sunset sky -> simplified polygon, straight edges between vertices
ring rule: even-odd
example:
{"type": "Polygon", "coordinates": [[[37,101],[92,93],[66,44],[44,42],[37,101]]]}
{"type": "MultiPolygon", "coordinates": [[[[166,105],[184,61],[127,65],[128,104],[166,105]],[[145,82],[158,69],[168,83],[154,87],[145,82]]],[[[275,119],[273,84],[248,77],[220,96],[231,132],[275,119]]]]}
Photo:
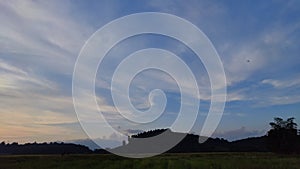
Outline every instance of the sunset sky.
{"type": "MultiPolygon", "coordinates": [[[[242,1],[234,0],[207,1],[161,0],[138,1],[124,0],[117,1],[79,0],[53,0],[49,1],[29,0],[2,0],[0,4],[0,105],[0,141],[13,142],[33,142],[74,140],[88,138],[80,126],[74,109],[72,97],[72,76],[76,60],[81,49],[90,36],[101,27],[113,20],[126,15],[141,12],[161,12],[173,14],[188,20],[202,30],[212,42],[218,52],[224,67],[227,80],[227,100],[223,117],[213,136],[222,137],[230,140],[247,137],[264,135],[269,128],[268,124],[275,116],[296,118],[296,122],[300,122],[300,0],[268,0],[264,1],[256,0],[246,0],[242,1]]],[[[166,92],[168,103],[163,116],[152,124],[142,125],[130,125],[123,120],[111,116],[113,109],[109,88],[111,76],[116,67],[115,64],[136,50],[153,47],[169,50],[179,55],[190,67],[197,76],[197,83],[202,87],[199,114],[195,125],[191,132],[196,133],[200,131],[209,106],[209,82],[205,68],[202,64],[186,46],[175,40],[162,36],[149,34],[136,36],[125,40],[112,49],[98,71],[96,83],[96,91],[99,107],[111,120],[111,124],[121,130],[126,131],[130,134],[143,130],[158,128],[166,128],[175,120],[180,104],[180,93],[175,82],[169,75],[153,70],[146,71],[137,76],[132,83],[132,92],[130,96],[133,104],[140,109],[149,108],[148,94],[151,89],[160,88],[166,92]]],[[[99,129],[103,134],[102,140],[111,141],[118,140],[118,135],[105,135],[105,129],[99,129]]]]}

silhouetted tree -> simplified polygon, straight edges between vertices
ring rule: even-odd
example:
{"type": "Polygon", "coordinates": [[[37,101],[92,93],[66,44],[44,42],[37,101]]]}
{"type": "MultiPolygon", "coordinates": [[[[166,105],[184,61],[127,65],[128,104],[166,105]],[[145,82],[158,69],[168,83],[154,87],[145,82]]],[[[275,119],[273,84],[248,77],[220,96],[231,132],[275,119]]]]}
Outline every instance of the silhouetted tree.
{"type": "Polygon", "coordinates": [[[89,148],[85,146],[68,143],[49,143],[51,144],[45,143],[33,143],[19,144],[15,142],[11,144],[5,144],[3,141],[0,145],[0,154],[9,154],[13,155],[26,154],[88,154],[93,152],[89,149],[89,148]]]}
{"type": "Polygon", "coordinates": [[[273,122],[270,123],[270,124],[272,128],[268,133],[268,145],[270,150],[274,152],[281,153],[292,153],[296,151],[297,141],[297,124],[294,122],[295,118],[289,118],[286,120],[281,119],[283,118],[275,117],[273,122]]]}

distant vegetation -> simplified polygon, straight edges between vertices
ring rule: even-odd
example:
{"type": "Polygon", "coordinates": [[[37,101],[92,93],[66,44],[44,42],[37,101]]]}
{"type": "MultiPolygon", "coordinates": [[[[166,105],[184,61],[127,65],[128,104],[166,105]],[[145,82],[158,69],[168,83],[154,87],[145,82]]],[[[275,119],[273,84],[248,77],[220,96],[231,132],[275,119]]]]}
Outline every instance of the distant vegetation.
{"type": "Polygon", "coordinates": [[[69,143],[29,143],[21,145],[17,143],[7,144],[6,145],[3,141],[0,145],[0,154],[5,155],[19,155],[46,154],[59,154],[63,155],[68,154],[89,154],[93,152],[87,147],[82,145],[71,144],[69,143]]]}
{"type": "MultiPolygon", "coordinates": [[[[209,152],[269,152],[267,145],[267,136],[256,137],[252,138],[248,138],[231,142],[227,140],[220,138],[202,138],[206,140],[204,143],[199,143],[199,138],[200,136],[192,134],[188,134],[175,146],[166,152],[169,153],[186,153],[209,152]]],[[[160,151],[155,149],[155,147],[159,147],[157,139],[153,141],[154,140],[147,141],[143,140],[139,140],[139,138],[145,138],[157,136],[164,132],[168,133],[166,138],[172,139],[173,138],[178,138],[185,133],[179,133],[173,132],[168,129],[160,129],[156,130],[152,130],[134,135],[129,138],[129,142],[127,145],[117,148],[120,152],[124,151],[124,152],[128,151],[136,153],[140,153],[139,150],[145,147],[152,147],[148,149],[153,153],[160,151]]],[[[168,139],[162,139],[167,142],[168,142],[168,139]]]]}
{"type": "MultiPolygon", "coordinates": [[[[273,122],[270,123],[271,129],[265,136],[248,138],[243,139],[230,142],[224,139],[216,138],[209,138],[202,144],[198,143],[199,137],[198,135],[191,134],[187,134],[185,138],[174,147],[166,152],[171,153],[175,153],[216,152],[265,152],[288,153],[300,153],[300,136],[298,135],[297,124],[294,122],[295,118],[289,118],[286,120],[281,119],[283,118],[276,117],[273,122]]],[[[129,144],[124,147],[134,152],[137,146],[144,147],[150,145],[144,145],[145,140],[139,142],[138,138],[148,138],[156,136],[164,132],[168,132],[170,138],[177,138],[173,135],[179,135],[183,133],[172,132],[168,129],[158,129],[140,133],[134,135],[129,138],[129,144]]],[[[155,141],[154,143],[149,142],[148,144],[152,144],[156,145],[155,141]]]]}
{"type": "MultiPolygon", "coordinates": [[[[286,120],[276,117],[270,124],[272,128],[265,136],[244,139],[230,142],[221,138],[206,138],[207,140],[201,144],[198,141],[200,136],[192,134],[188,134],[172,132],[170,129],[158,129],[136,134],[129,137],[129,144],[114,148],[120,152],[129,150],[134,153],[139,153],[139,147],[151,147],[148,149],[156,152],[155,147],[159,148],[158,144],[164,144],[163,140],[156,141],[148,142],[140,141],[140,138],[149,138],[157,136],[164,132],[168,133],[165,142],[169,142],[173,138],[179,138],[179,136],[186,136],[178,144],[165,153],[186,153],[209,152],[264,152],[289,153],[300,153],[300,136],[298,135],[297,124],[294,122],[295,118],[289,118],[286,120]]],[[[66,154],[108,154],[108,151],[103,149],[99,149],[92,151],[88,147],[81,145],[62,143],[29,143],[21,145],[17,143],[7,144],[3,142],[0,145],[0,154],[4,155],[29,154],[61,154],[62,156],[66,154]]]]}
{"type": "Polygon", "coordinates": [[[299,153],[300,151],[300,139],[298,133],[297,126],[298,125],[294,122],[295,118],[288,118],[287,120],[283,120],[282,118],[275,117],[277,118],[274,118],[274,122],[271,122],[270,124],[272,128],[268,133],[268,146],[271,151],[279,153],[299,153]]]}

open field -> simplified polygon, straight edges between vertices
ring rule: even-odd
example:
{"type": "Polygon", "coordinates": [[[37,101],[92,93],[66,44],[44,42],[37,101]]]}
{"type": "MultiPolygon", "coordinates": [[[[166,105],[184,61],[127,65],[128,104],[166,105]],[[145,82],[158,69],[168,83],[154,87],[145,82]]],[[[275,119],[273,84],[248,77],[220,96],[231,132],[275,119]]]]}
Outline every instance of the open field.
{"type": "Polygon", "coordinates": [[[158,169],[198,169],[202,168],[207,169],[281,169],[300,169],[300,156],[292,155],[277,155],[269,153],[199,153],[197,154],[167,154],[145,159],[131,159],[120,157],[113,155],[68,155],[62,156],[58,155],[30,156],[0,156],[0,169],[128,169],[151,169],[149,168],[158,169]]]}

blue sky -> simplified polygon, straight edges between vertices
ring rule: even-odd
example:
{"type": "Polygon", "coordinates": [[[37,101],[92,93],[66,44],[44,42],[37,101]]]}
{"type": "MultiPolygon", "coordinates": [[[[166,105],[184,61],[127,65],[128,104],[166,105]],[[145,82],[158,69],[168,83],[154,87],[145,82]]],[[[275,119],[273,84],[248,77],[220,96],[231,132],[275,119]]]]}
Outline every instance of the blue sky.
{"type": "MultiPolygon", "coordinates": [[[[299,57],[300,49],[300,2],[296,0],[240,1],[235,0],[229,1],[161,1],[157,0],[149,1],[81,1],[77,0],[51,1],[14,1],[0,1],[0,104],[1,108],[0,129],[0,140],[20,142],[70,140],[87,138],[77,120],[72,101],[72,75],[75,63],[81,48],[89,37],[97,30],[107,23],[122,16],[139,12],[163,12],[173,14],[188,20],[200,28],[208,37],[214,45],[220,56],[226,73],[228,95],[224,115],[214,135],[230,139],[234,139],[265,134],[269,128],[268,124],[276,115],[285,118],[293,116],[298,123],[300,119],[300,61],[299,57]]],[[[198,76],[197,82],[201,87],[201,105],[196,124],[191,132],[199,133],[209,104],[209,86],[208,77],[204,67],[194,54],[185,46],[176,40],[156,35],[139,35],[125,40],[112,49],[100,67],[97,74],[96,91],[99,105],[106,113],[110,123],[116,128],[130,133],[137,131],[169,126],[174,120],[179,107],[180,94],[174,80],[166,74],[152,70],[141,73],[132,83],[131,98],[134,105],[141,109],[147,109],[149,105],[148,99],[148,92],[155,88],[161,88],[165,90],[169,100],[164,114],[160,119],[149,125],[134,125],[127,122],[115,114],[109,91],[109,81],[116,65],[120,60],[136,50],[152,47],[162,48],[178,54],[198,76]]],[[[104,140],[115,140],[119,137],[115,135],[105,135],[105,129],[101,130],[104,140]]]]}

